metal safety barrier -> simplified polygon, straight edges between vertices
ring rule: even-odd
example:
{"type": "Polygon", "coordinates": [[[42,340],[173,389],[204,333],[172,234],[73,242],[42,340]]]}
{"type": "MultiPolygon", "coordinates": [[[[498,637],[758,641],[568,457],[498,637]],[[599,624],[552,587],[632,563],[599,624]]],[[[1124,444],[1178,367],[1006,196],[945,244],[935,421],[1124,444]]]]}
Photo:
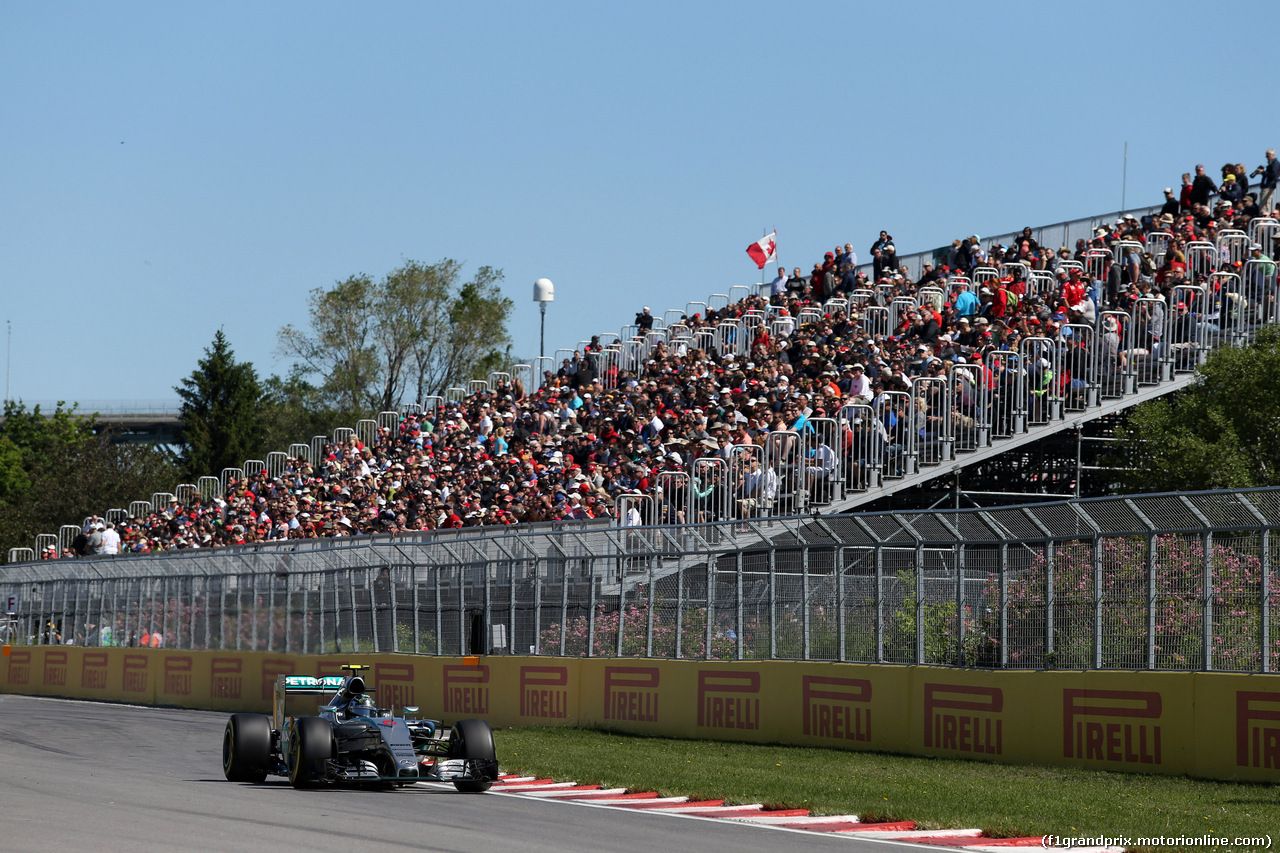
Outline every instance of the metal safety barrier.
{"type": "MultiPolygon", "coordinates": [[[[1272,636],[1280,523],[1280,488],[1093,499],[1006,508],[748,519],[649,527],[633,523],[657,512],[649,495],[629,495],[620,501],[630,522],[532,526],[518,534],[489,528],[235,547],[210,551],[23,564],[7,567],[0,581],[0,600],[15,599],[16,643],[252,650],[292,653],[399,652],[430,654],[502,653],[716,659],[806,659],[1000,668],[1271,672],[1280,664],[1280,639],[1272,636]]],[[[675,493],[689,493],[688,476],[668,478],[675,493]]],[[[701,497],[684,506],[701,513],[701,497]]],[[[710,482],[723,473],[698,470],[710,482]]]]}

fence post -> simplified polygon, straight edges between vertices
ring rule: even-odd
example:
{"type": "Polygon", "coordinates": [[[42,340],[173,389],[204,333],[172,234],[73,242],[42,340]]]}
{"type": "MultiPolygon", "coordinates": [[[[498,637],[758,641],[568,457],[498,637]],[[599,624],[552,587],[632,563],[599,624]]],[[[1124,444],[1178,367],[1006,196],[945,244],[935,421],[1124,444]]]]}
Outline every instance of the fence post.
{"type": "Polygon", "coordinates": [[[714,589],[715,585],[715,554],[708,554],[706,577],[707,590],[705,642],[704,659],[709,660],[713,658],[712,649],[715,625],[714,589]]]}
{"type": "MultiPolygon", "coordinates": [[[[515,636],[517,621],[517,607],[516,603],[517,597],[517,565],[524,565],[523,559],[518,561],[513,558],[510,564],[508,602],[507,649],[508,655],[517,653],[515,636]]],[[[393,603],[394,601],[394,587],[393,589],[393,603]]]]}
{"type": "MultiPolygon", "coordinates": [[[[594,657],[595,635],[596,593],[596,587],[594,573],[594,565],[591,565],[588,577],[589,584],[588,605],[588,640],[587,657],[594,657]]],[[[567,609],[567,595],[568,565],[566,561],[565,575],[566,605],[567,609]]]]}
{"type": "Polygon", "coordinates": [[[460,654],[465,655],[469,653],[468,644],[468,627],[466,613],[465,580],[465,566],[460,562],[457,566],[458,578],[458,638],[460,654]]]}
{"type": "MultiPolygon", "coordinates": [[[[267,644],[266,651],[275,651],[274,646],[274,630],[275,608],[276,586],[273,576],[268,576],[269,589],[268,592],[268,616],[266,624],[267,637],[266,640],[267,644]]],[[[256,581],[261,575],[255,575],[255,585],[256,581]]]]}
{"type": "Polygon", "coordinates": [[[1155,669],[1155,637],[1156,605],[1157,539],[1155,533],[1149,533],[1148,537],[1147,576],[1147,669],[1155,669]]]}
{"type": "Polygon", "coordinates": [[[883,545],[878,542],[875,546],[875,588],[874,592],[875,602],[875,621],[874,625],[875,643],[875,662],[881,664],[885,662],[884,649],[884,605],[883,584],[884,580],[883,545]]]}
{"type": "Polygon", "coordinates": [[[958,664],[963,667],[969,665],[966,659],[965,647],[966,633],[965,602],[965,545],[961,543],[957,546],[956,563],[956,608],[958,624],[957,629],[957,656],[958,664]]]}
{"type": "Polygon", "coordinates": [[[417,563],[409,565],[409,580],[412,591],[413,621],[413,632],[414,636],[413,647],[414,654],[421,654],[420,633],[420,594],[417,573],[417,563]]]}
{"type": "Polygon", "coordinates": [[[736,648],[735,656],[738,661],[744,659],[744,635],[745,631],[743,605],[743,551],[739,549],[736,555],[736,608],[735,623],[736,639],[735,644],[736,648]]]}
{"type": "Polygon", "coordinates": [[[837,631],[838,652],[837,660],[842,662],[847,659],[846,646],[845,593],[844,584],[844,568],[845,564],[844,547],[840,546],[835,549],[835,562],[833,569],[836,575],[837,631]]]}
{"type": "Polygon", "coordinates": [[[806,544],[801,551],[802,567],[801,610],[802,626],[802,660],[810,660],[811,651],[810,644],[810,610],[809,555],[810,549],[806,544]]]}
{"type": "Polygon", "coordinates": [[[1214,618],[1213,595],[1213,571],[1212,558],[1213,536],[1211,531],[1206,530],[1202,539],[1203,557],[1203,594],[1204,602],[1203,606],[1202,669],[1206,671],[1213,671],[1213,622],[1214,618]]]}
{"type": "Polygon", "coordinates": [[[675,659],[683,659],[683,620],[685,613],[684,590],[684,553],[678,557],[676,573],[677,584],[676,621],[676,636],[675,659]]]}
{"type": "Polygon", "coordinates": [[[1102,666],[1103,603],[1102,585],[1103,581],[1103,563],[1101,537],[1095,535],[1093,541],[1094,569],[1094,579],[1093,602],[1094,609],[1093,628],[1093,650],[1094,668],[1099,670],[1102,666]]]}
{"type": "MultiPolygon", "coordinates": [[[[622,657],[623,655],[625,612],[625,594],[626,586],[623,578],[619,577],[618,619],[617,624],[616,653],[617,657],[622,657]]],[[[592,573],[594,579],[595,569],[595,558],[592,558],[592,573]]]]}
{"type": "MultiPolygon", "coordinates": [[[[569,596],[568,587],[569,563],[566,558],[559,561],[561,568],[561,588],[562,592],[561,601],[560,628],[560,655],[566,655],[565,646],[567,639],[567,617],[569,596]]],[[[590,639],[589,637],[588,654],[590,650],[590,639]]],[[[589,612],[588,616],[589,622],[591,617],[589,612]]]]}
{"type": "Polygon", "coordinates": [[[649,559],[648,564],[646,635],[646,656],[653,657],[653,642],[655,611],[654,561],[649,559]]]}
{"type": "Polygon", "coordinates": [[[1000,665],[1002,669],[1008,667],[1008,649],[1009,635],[1008,612],[1008,541],[1002,539],[999,550],[999,624],[1000,646],[1000,665]]]}
{"type": "MultiPolygon", "coordinates": [[[[1044,544],[1046,562],[1045,617],[1045,645],[1046,669],[1049,661],[1053,661],[1056,657],[1054,641],[1054,618],[1055,598],[1054,594],[1055,576],[1055,554],[1054,543],[1048,539],[1044,544]]],[[[1055,663],[1052,668],[1057,668],[1055,663]]]]}
{"type": "Polygon", "coordinates": [[[777,659],[776,608],[776,546],[772,546],[769,551],[769,619],[770,641],[770,659],[777,659]]]}
{"type": "Polygon", "coordinates": [[[356,590],[354,584],[354,577],[352,572],[349,568],[347,575],[350,599],[352,628],[351,651],[359,653],[358,626],[358,612],[356,598],[356,590]]]}
{"type": "Polygon", "coordinates": [[[926,663],[924,625],[925,602],[924,577],[924,549],[923,540],[918,537],[916,538],[915,561],[915,663],[921,665],[926,663]]]}
{"type": "Polygon", "coordinates": [[[1270,557],[1270,530],[1264,529],[1261,534],[1261,613],[1260,638],[1262,655],[1261,664],[1261,672],[1266,673],[1271,672],[1270,661],[1269,616],[1271,562],[1270,557]]]}
{"type": "Polygon", "coordinates": [[[493,636],[492,627],[493,623],[492,612],[492,594],[489,564],[482,563],[479,570],[483,572],[483,603],[482,607],[483,617],[483,647],[486,653],[492,652],[492,640],[493,636]]]}
{"type": "Polygon", "coordinates": [[[433,573],[434,577],[434,594],[436,646],[436,655],[443,655],[443,633],[442,610],[441,575],[441,570],[438,562],[433,573]]]}

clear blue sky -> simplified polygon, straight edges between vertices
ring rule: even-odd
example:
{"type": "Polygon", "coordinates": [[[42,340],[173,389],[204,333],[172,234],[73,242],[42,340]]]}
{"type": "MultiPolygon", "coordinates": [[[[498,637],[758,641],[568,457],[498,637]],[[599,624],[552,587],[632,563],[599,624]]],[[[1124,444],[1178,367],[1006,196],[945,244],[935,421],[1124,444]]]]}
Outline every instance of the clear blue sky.
{"type": "Polygon", "coordinates": [[[275,351],[280,326],[305,323],[307,293],[361,271],[379,277],[407,258],[430,262],[446,257],[505,270],[515,355],[536,355],[539,317],[531,282],[545,275],[557,285],[547,321],[548,351],[629,322],[642,303],[660,311],[761,279],[744,248],[767,228],[778,228],[781,262],[806,268],[835,243],[851,240],[862,256],[882,227],[909,253],[975,232],[985,235],[1119,208],[1126,141],[1129,206],[1155,203],[1195,162],[1256,164],[1280,139],[1272,95],[1255,109],[1273,11],[1250,3],[1226,20],[1200,4],[774,3],[9,3],[0,4],[0,293],[12,328],[11,397],[27,400],[169,399],[221,327],[238,355],[266,375],[288,370],[275,351]]]}

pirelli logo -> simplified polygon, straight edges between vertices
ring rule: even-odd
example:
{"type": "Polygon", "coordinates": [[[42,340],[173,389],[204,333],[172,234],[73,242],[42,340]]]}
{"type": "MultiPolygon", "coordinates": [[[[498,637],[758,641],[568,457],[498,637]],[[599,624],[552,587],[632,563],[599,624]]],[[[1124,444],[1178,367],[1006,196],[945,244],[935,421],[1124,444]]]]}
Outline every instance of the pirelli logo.
{"type": "Polygon", "coordinates": [[[755,730],[760,728],[760,694],[761,677],[759,672],[703,670],[698,673],[697,706],[697,726],[713,728],[755,730]]]}
{"type": "Polygon", "coordinates": [[[925,683],[924,688],[924,746],[977,754],[1001,755],[1003,747],[1003,691],[999,688],[935,683],[925,683]]]}
{"type": "Polygon", "coordinates": [[[1157,722],[1162,716],[1162,700],[1159,692],[1150,691],[1063,689],[1063,755],[1068,758],[1137,764],[1161,764],[1161,727],[1157,722]]]}
{"type": "Polygon", "coordinates": [[[659,696],[657,691],[661,674],[657,667],[632,666],[606,666],[604,682],[604,719],[641,722],[658,722],[659,696]]]}
{"type": "Polygon", "coordinates": [[[9,659],[8,679],[9,685],[25,686],[30,684],[30,677],[31,649],[12,648],[9,659]]]}
{"type": "Polygon", "coordinates": [[[122,689],[126,692],[145,693],[149,690],[149,675],[148,670],[149,656],[142,654],[125,654],[123,661],[122,689]]]}
{"type": "Polygon", "coordinates": [[[548,719],[564,719],[568,717],[568,668],[564,666],[521,666],[519,687],[520,705],[520,716],[524,717],[548,719]]]}
{"type": "Polygon", "coordinates": [[[373,683],[376,690],[379,707],[415,705],[414,673],[414,663],[375,663],[373,670],[373,683]]]}
{"type": "Polygon", "coordinates": [[[802,683],[803,734],[830,739],[869,742],[871,738],[871,708],[872,685],[870,680],[816,676],[803,676],[802,683]]]}
{"type": "Polygon", "coordinates": [[[81,687],[87,689],[101,690],[107,688],[108,670],[108,652],[95,652],[85,651],[82,658],[82,666],[81,687]]]}
{"type": "Polygon", "coordinates": [[[446,713],[488,714],[489,710],[489,667],[484,665],[445,665],[443,675],[445,709],[446,713]]]}
{"type": "Polygon", "coordinates": [[[167,695],[182,696],[187,696],[191,694],[192,686],[192,674],[194,667],[194,662],[192,657],[188,655],[172,655],[164,657],[163,672],[163,693],[167,695]]]}
{"type": "Polygon", "coordinates": [[[67,650],[47,650],[44,655],[44,662],[43,675],[45,687],[64,687],[67,683],[67,668],[69,656],[67,650]]]}
{"type": "Polygon", "coordinates": [[[1249,767],[1268,769],[1280,769],[1280,692],[1236,691],[1236,766],[1249,767]]]}
{"type": "Polygon", "coordinates": [[[243,684],[243,662],[242,658],[218,657],[214,656],[211,660],[210,666],[211,686],[211,694],[214,698],[238,700],[242,698],[243,684]]]}

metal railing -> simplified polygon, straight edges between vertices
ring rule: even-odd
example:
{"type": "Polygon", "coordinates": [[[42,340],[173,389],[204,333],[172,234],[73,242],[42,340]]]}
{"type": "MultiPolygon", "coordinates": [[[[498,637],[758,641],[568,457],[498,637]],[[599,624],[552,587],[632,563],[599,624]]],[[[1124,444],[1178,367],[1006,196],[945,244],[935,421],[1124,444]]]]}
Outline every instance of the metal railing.
{"type": "Polygon", "coordinates": [[[1276,604],[1280,487],[1256,490],[1107,498],[982,510],[891,513],[659,527],[583,524],[495,534],[488,529],[229,548],[211,551],[20,565],[4,571],[0,595],[18,595],[17,642],[256,650],[302,653],[391,651],[436,654],[491,653],[715,659],[804,659],[1003,668],[1276,671],[1280,642],[1270,634],[1276,604]]]}

